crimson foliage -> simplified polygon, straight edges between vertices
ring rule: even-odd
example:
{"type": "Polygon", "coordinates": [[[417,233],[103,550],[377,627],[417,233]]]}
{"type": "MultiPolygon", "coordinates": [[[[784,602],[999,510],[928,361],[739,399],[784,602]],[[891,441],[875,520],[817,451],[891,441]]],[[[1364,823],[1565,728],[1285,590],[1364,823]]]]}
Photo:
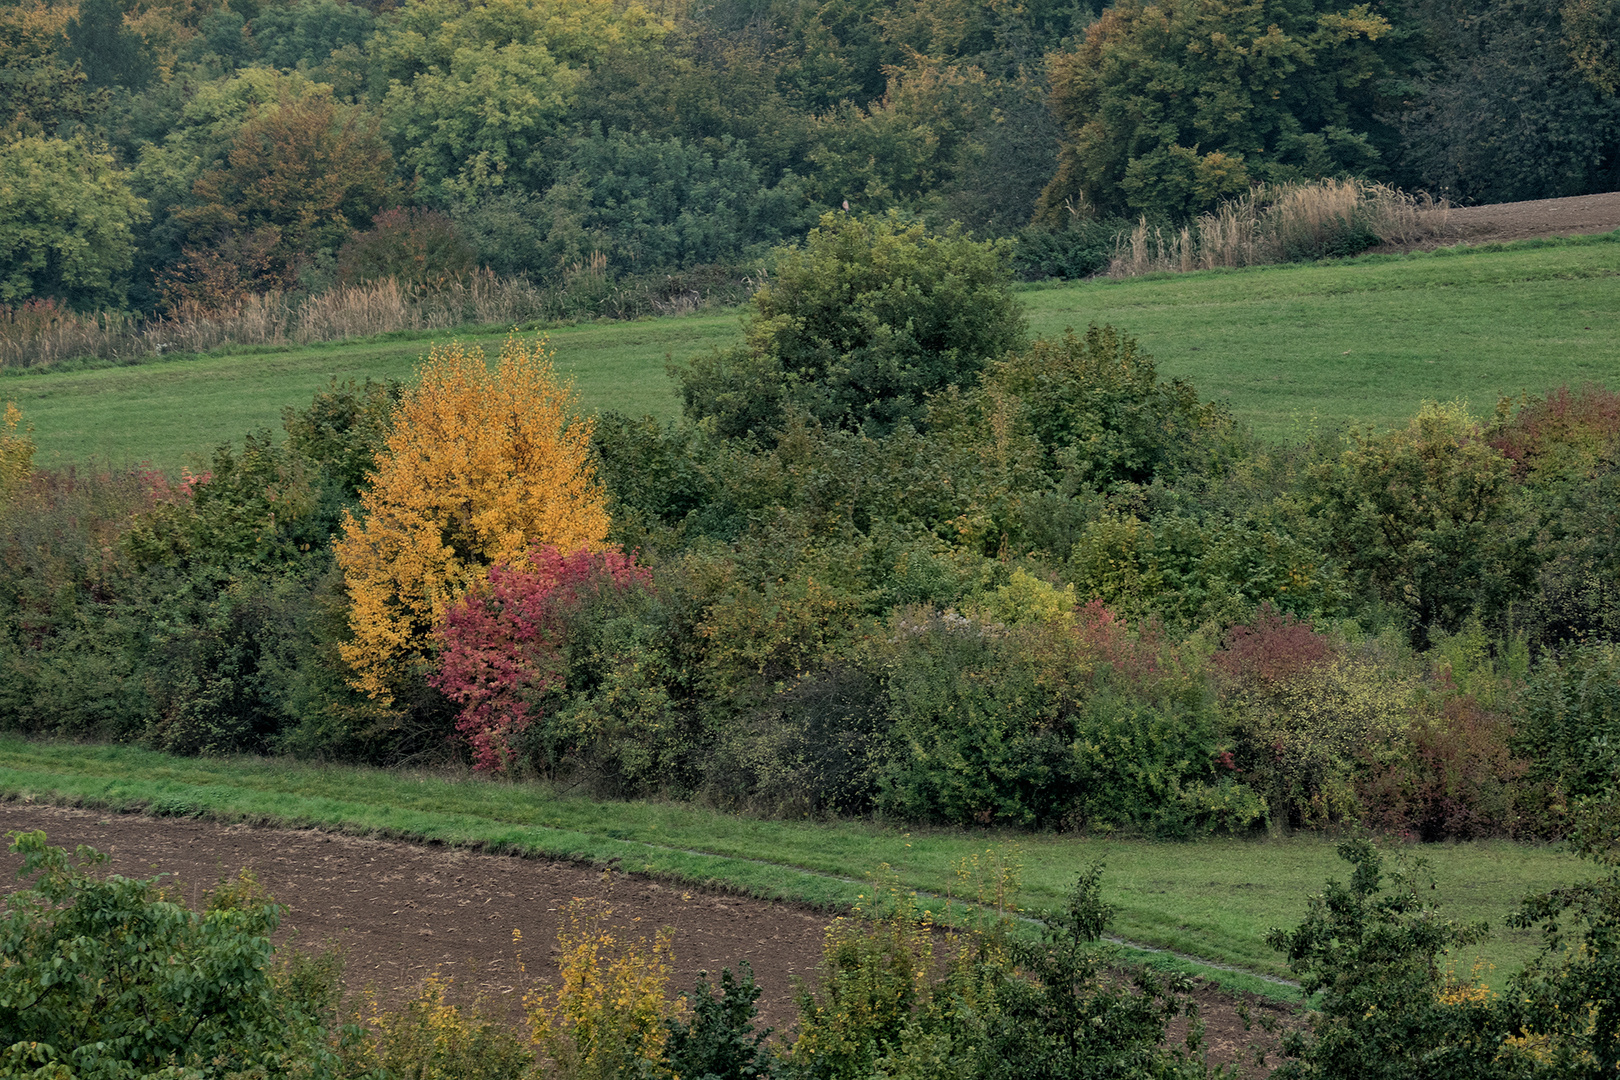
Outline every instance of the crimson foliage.
{"type": "Polygon", "coordinates": [[[567,671],[561,648],[571,619],[595,594],[650,586],[650,573],[635,564],[633,556],[614,551],[563,553],[549,544],[530,551],[530,568],[498,565],[490,567],[488,590],[471,594],[446,614],[440,668],[430,679],[431,684],[463,708],[455,726],[473,748],[476,769],[502,772],[514,754],[509,738],[532,723],[534,697],[565,686],[567,671]]]}

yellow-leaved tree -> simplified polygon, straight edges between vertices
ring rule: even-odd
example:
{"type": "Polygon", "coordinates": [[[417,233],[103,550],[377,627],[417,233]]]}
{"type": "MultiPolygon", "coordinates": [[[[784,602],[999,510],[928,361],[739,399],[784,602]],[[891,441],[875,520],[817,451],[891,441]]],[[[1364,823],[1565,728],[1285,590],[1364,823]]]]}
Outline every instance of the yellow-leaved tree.
{"type": "Polygon", "coordinates": [[[0,497],[8,497],[25,483],[33,472],[33,460],[35,445],[31,436],[32,427],[23,427],[20,409],[12,402],[8,402],[5,407],[3,417],[0,421],[0,497]]]}
{"type": "Polygon", "coordinates": [[[574,415],[571,385],[558,384],[545,343],[513,337],[504,342],[495,371],[490,370],[482,350],[455,343],[433,348],[395,412],[392,433],[361,498],[362,516],[346,515],[335,552],[349,591],[353,640],[340,647],[356,688],[387,704],[405,677],[431,654],[445,611],[484,579],[490,564],[525,565],[531,545],[554,545],[563,552],[601,548],[611,522],[588,455],[592,421],[574,415]]]}

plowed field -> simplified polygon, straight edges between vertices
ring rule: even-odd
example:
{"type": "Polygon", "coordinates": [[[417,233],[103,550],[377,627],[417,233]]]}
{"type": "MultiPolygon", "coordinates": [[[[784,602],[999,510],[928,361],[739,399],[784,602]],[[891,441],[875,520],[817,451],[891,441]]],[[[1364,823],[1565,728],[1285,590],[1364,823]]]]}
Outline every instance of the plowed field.
{"type": "MultiPolygon", "coordinates": [[[[718,894],[570,864],[326,833],[108,813],[21,802],[0,803],[0,832],[43,829],[56,846],[90,845],[110,855],[109,871],[135,878],[167,873],[193,904],[219,879],[247,867],[288,910],[282,931],[304,949],[336,946],[344,950],[346,981],[351,991],[372,990],[383,1005],[400,1003],[432,972],[453,977],[460,992],[511,1006],[551,972],[560,912],[576,897],[610,904],[614,923],[649,939],[659,927],[674,927],[675,988],[693,987],[697,973],[750,961],[762,990],[762,1021],[782,1032],[792,1029],[794,979],[813,979],[830,914],[805,907],[718,894]],[[521,931],[524,974],[519,972],[513,931],[521,931]]],[[[1246,1031],[1229,996],[1204,989],[1198,993],[1213,1062],[1236,1061],[1263,1033],[1246,1031]]],[[[5,855],[0,890],[11,889],[16,858],[5,855]]],[[[1269,1003],[1253,1001],[1256,1009],[1274,1009],[1269,1003]]]]}

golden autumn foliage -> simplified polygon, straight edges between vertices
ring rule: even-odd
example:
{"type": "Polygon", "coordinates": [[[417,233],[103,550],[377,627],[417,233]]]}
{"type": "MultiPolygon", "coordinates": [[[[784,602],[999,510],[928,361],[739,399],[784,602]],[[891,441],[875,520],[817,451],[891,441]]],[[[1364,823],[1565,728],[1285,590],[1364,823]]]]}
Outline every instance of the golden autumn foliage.
{"type": "Polygon", "coordinates": [[[491,372],[482,350],[455,343],[433,348],[420,370],[418,384],[404,396],[395,412],[392,431],[362,500],[362,516],[347,515],[335,550],[349,590],[353,639],[341,647],[357,688],[386,703],[401,679],[430,652],[446,609],[479,583],[491,564],[524,565],[531,545],[554,545],[564,553],[601,547],[610,522],[589,458],[592,421],[572,415],[572,387],[557,382],[545,343],[513,337],[504,342],[497,367],[491,372]]]}
{"type": "Polygon", "coordinates": [[[669,1032],[666,1020],[683,1014],[684,1002],[672,1001],[667,991],[673,957],[671,928],[659,929],[650,945],[644,938],[630,942],[611,926],[612,908],[604,902],[593,908],[577,898],[565,910],[567,923],[558,934],[560,984],[553,993],[538,992],[525,996],[525,1009],[535,1041],[552,1066],[553,1075],[570,1080],[590,1080],[627,1075],[656,1075],[669,1032]]]}
{"type": "Polygon", "coordinates": [[[5,407],[3,417],[0,421],[0,496],[8,496],[32,476],[35,445],[31,436],[31,429],[23,426],[21,413],[15,403],[8,402],[5,407]]]}

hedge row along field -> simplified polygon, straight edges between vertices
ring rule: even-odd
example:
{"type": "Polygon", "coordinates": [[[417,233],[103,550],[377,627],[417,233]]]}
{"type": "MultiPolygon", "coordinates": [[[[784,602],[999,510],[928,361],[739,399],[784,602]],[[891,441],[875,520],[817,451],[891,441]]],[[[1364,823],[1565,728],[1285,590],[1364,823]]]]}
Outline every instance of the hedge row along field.
{"type": "MultiPolygon", "coordinates": [[[[542,344],[513,334],[495,362],[460,342],[434,347],[411,382],[332,383],[283,415],[284,440],[257,432],[177,480],[156,469],[36,468],[24,416],[9,408],[0,449],[6,513],[0,524],[0,714],[19,734],[133,743],[177,755],[292,754],[388,766],[461,762],[483,775],[556,785],[600,799],[646,798],[768,817],[1175,840],[1377,833],[1404,841],[1571,841],[1583,856],[1606,864],[1615,843],[1617,492],[1620,397],[1595,382],[1502,402],[1482,416],[1460,401],[1424,401],[1403,423],[1266,442],[1183,379],[1164,379],[1142,343],[1111,324],[1037,337],[1012,289],[1003,248],[901,221],[829,214],[754,296],[741,339],[674,366],[683,421],[579,410],[542,344]]],[[[1434,918],[1409,875],[1358,840],[1339,848],[1356,873],[1292,933],[1264,933],[1323,1003],[1302,1059],[1341,1070],[1417,1044],[1401,1027],[1439,1031],[1451,1063],[1499,1060],[1514,1068],[1609,1059],[1614,1024],[1601,1010],[1577,1022],[1604,987],[1614,876],[1528,902],[1519,929],[1566,922],[1592,950],[1528,964],[1505,996],[1436,966],[1438,951],[1477,945],[1479,928],[1434,918]]],[[[1125,1024],[1109,1052],[1155,1044],[1147,1018],[1114,993],[1078,949],[1102,920],[1096,873],[1081,869],[1063,941],[1017,962],[1043,986],[1072,975],[1086,1002],[1125,1024]]],[[[1006,991],[1006,1023],[1058,1007],[978,953],[964,955],[962,995],[1006,991]]],[[[891,930],[851,931],[847,976],[861,986],[891,930]]],[[[934,1034],[973,1040],[955,1013],[934,1034]]],[[[900,1052],[900,1021],[872,1044],[900,1052]]],[[[1455,255],[1465,277],[1494,273],[1455,255]]]]}

